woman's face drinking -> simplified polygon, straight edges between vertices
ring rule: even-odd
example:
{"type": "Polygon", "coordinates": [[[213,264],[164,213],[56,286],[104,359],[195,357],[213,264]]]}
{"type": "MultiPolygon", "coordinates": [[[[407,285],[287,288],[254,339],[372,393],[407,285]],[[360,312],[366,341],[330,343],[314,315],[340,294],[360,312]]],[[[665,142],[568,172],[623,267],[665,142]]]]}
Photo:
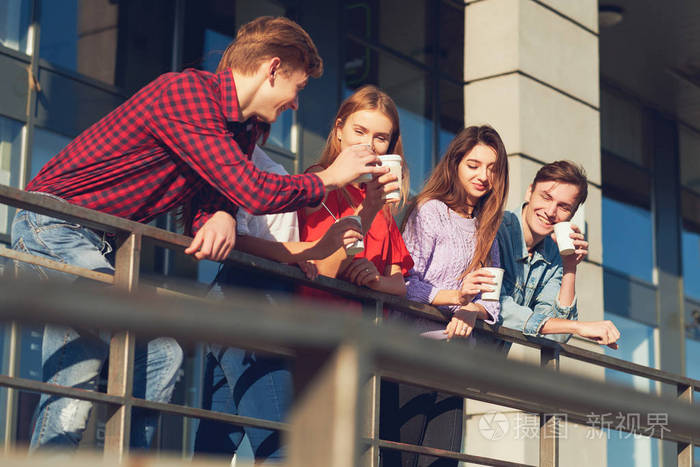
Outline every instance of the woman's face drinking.
{"type": "Polygon", "coordinates": [[[346,120],[343,125],[336,128],[336,137],[339,139],[342,151],[352,146],[362,144],[369,145],[372,151],[378,155],[382,155],[387,153],[392,136],[393,128],[391,121],[385,114],[378,110],[360,110],[351,114],[346,120]]]}

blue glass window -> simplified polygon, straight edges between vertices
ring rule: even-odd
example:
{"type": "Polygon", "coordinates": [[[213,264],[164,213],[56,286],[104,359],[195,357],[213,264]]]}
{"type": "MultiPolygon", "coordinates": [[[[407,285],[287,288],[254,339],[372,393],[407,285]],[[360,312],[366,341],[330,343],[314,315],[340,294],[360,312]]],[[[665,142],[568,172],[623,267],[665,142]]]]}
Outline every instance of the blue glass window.
{"type": "Polygon", "coordinates": [[[602,214],[603,264],[618,271],[648,282],[653,282],[653,256],[652,219],[651,212],[645,209],[621,202],[605,196],[602,199],[602,214]]]}
{"type": "Polygon", "coordinates": [[[31,165],[31,178],[35,177],[46,163],[70,143],[71,139],[67,137],[44,129],[36,128],[34,132],[34,138],[32,150],[31,165]]]}
{"type": "Polygon", "coordinates": [[[29,54],[31,51],[27,49],[27,40],[29,28],[32,0],[3,0],[0,4],[0,44],[6,47],[29,54]]]}
{"type": "Polygon", "coordinates": [[[684,229],[682,233],[682,257],[683,269],[684,295],[700,300],[700,233],[690,231],[684,229]]]}
{"type": "MultiPolygon", "coordinates": [[[[620,331],[619,350],[613,350],[605,347],[605,353],[611,356],[654,368],[655,366],[654,328],[638,322],[610,313],[605,313],[605,318],[613,321],[620,331]]],[[[657,439],[636,435],[612,429],[607,431],[607,447],[608,465],[656,466],[659,453],[659,444],[657,439]]],[[[639,391],[650,392],[655,391],[655,384],[648,379],[611,370],[606,370],[606,382],[610,382],[630,386],[639,391]]],[[[615,428],[617,414],[613,414],[607,421],[612,423],[611,427],[615,428]]],[[[617,420],[618,425],[623,420],[617,420]]]]}

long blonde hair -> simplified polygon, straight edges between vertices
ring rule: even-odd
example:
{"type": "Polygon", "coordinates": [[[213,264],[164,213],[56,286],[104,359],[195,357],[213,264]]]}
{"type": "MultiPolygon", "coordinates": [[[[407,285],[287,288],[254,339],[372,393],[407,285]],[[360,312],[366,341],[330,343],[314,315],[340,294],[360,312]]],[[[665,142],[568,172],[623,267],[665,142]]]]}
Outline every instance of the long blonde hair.
{"type": "Polygon", "coordinates": [[[404,156],[399,124],[399,116],[394,101],[384,92],[373,85],[365,85],[357,90],[342,102],[334,120],[333,128],[329,134],[318,164],[324,168],[329,167],[341,152],[341,143],[336,136],[338,129],[343,127],[350,115],[363,110],[377,110],[381,112],[392,122],[392,132],[389,143],[387,154],[396,154],[402,157],[402,184],[401,189],[402,197],[401,204],[405,203],[409,192],[410,182],[409,171],[404,156]]]}
{"type": "Polygon", "coordinates": [[[491,126],[471,126],[460,131],[449,145],[444,156],[437,165],[421,191],[416,198],[414,208],[431,199],[436,199],[443,202],[451,209],[460,214],[467,214],[467,194],[458,177],[459,165],[464,157],[478,144],[483,144],[493,149],[497,156],[492,172],[490,191],[481,197],[473,208],[472,214],[476,220],[477,226],[476,237],[477,241],[472,261],[460,277],[461,281],[469,272],[491,264],[490,252],[501,222],[508,189],[508,159],[505,147],[498,133],[491,126]]]}

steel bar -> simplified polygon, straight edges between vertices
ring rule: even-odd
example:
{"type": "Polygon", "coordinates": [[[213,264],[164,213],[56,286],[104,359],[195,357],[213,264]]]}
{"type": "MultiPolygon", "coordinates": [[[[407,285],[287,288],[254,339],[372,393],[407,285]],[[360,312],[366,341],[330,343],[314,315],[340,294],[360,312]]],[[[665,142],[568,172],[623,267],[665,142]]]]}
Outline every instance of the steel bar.
{"type": "MultiPolygon", "coordinates": [[[[678,467],[694,467],[694,453],[693,442],[677,442],[677,459],[678,467]]],[[[694,389],[692,386],[678,385],[677,390],[679,400],[692,406],[694,403],[694,389]]],[[[700,441],[700,433],[696,433],[696,437],[693,441],[697,442],[700,441]]]]}
{"type": "MultiPolygon", "coordinates": [[[[558,425],[559,421],[555,415],[544,413],[540,413],[539,448],[539,465],[542,467],[557,467],[559,464],[559,446],[558,425]]],[[[541,367],[555,372],[559,370],[559,360],[558,351],[550,348],[542,348],[540,356],[540,365],[541,367]]]]}
{"type": "Polygon", "coordinates": [[[414,445],[384,440],[379,440],[378,444],[381,449],[389,449],[420,454],[428,456],[452,459],[458,460],[464,462],[469,462],[481,465],[500,467],[535,467],[528,464],[515,463],[486,457],[472,455],[440,449],[414,445]]]}
{"type": "MultiPolygon", "coordinates": [[[[9,386],[6,391],[5,404],[5,412],[4,443],[5,451],[8,452],[13,449],[15,435],[17,428],[17,390],[9,386]]],[[[20,325],[16,322],[11,322],[9,328],[9,341],[6,346],[8,367],[7,368],[7,377],[11,379],[17,376],[19,364],[19,353],[21,336],[20,333],[20,325]]]]}
{"type": "Polygon", "coordinates": [[[368,369],[368,356],[364,346],[355,341],[349,342],[340,341],[333,351],[323,353],[311,351],[300,356],[297,362],[304,371],[300,376],[299,371],[295,371],[295,401],[290,414],[289,449],[289,464],[293,466],[316,467],[354,467],[358,464],[360,452],[360,426],[362,389],[368,369]],[[313,440],[314,449],[309,449],[309,440],[313,440]],[[324,411],[320,417],[319,410],[324,411]]]}
{"type": "MultiPolygon", "coordinates": [[[[107,389],[107,394],[125,397],[127,402],[117,408],[112,407],[105,425],[105,441],[104,452],[106,457],[115,457],[121,461],[128,451],[131,427],[131,405],[128,398],[132,395],[133,385],[135,338],[133,331],[118,331],[112,336],[110,344],[108,384],[107,389]]],[[[141,244],[141,236],[133,233],[126,236],[120,236],[115,258],[115,285],[128,293],[133,293],[138,286],[141,244]]]]}
{"type": "Polygon", "coordinates": [[[140,398],[115,396],[99,392],[51,384],[29,379],[0,375],[0,386],[28,391],[45,393],[54,395],[116,406],[128,404],[132,406],[186,417],[208,419],[239,425],[281,431],[288,431],[288,425],[283,423],[229,414],[173,404],[169,404],[145,400],[140,398]]]}
{"type": "Polygon", "coordinates": [[[104,273],[93,271],[83,268],[37,256],[13,250],[0,245],[0,256],[51,269],[72,274],[81,277],[101,282],[110,284],[114,283],[114,276],[104,273]]]}

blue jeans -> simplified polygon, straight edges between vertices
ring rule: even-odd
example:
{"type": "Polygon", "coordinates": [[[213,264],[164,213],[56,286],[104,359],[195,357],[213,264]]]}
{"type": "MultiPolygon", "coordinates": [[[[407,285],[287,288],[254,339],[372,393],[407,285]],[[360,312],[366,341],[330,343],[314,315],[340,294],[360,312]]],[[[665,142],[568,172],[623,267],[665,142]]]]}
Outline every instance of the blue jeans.
{"type": "MultiPolygon", "coordinates": [[[[283,358],[265,355],[240,349],[210,345],[205,370],[202,408],[237,415],[259,418],[274,421],[285,421],[291,401],[292,378],[288,362],[283,358]]],[[[234,455],[244,434],[248,436],[257,463],[267,459],[276,460],[283,458],[279,432],[250,427],[240,427],[226,423],[208,420],[200,420],[195,442],[195,453],[234,455]]],[[[290,291],[284,284],[272,284],[269,278],[252,271],[241,273],[226,265],[216,279],[222,288],[224,298],[235,299],[227,285],[234,285],[238,287],[259,288],[264,283],[267,300],[275,300],[269,296],[276,291],[290,291]]]]}
{"type": "MultiPolygon", "coordinates": [[[[12,245],[15,250],[105,273],[113,273],[113,267],[107,257],[112,247],[96,232],[76,224],[27,211],[21,210],[16,213],[12,228],[12,245]]],[[[87,330],[78,331],[64,326],[45,325],[42,346],[42,369],[44,382],[85,389],[95,390],[101,369],[108,355],[109,343],[97,334],[87,330]]],[[[157,338],[145,344],[136,343],[133,396],[160,402],[169,402],[183,357],[181,347],[172,338],[157,338]]],[[[44,448],[76,448],[81,439],[92,407],[92,402],[42,394],[29,450],[44,448]]],[[[158,421],[158,412],[136,408],[132,411],[131,447],[144,448],[149,446],[158,421]]],[[[76,276],[19,262],[21,275],[71,282],[76,276]]]]}
{"type": "MultiPolygon", "coordinates": [[[[287,362],[281,358],[266,356],[240,349],[219,347],[211,345],[207,360],[202,408],[215,411],[275,421],[284,421],[290,402],[292,381],[287,362]]],[[[276,431],[250,427],[240,427],[226,423],[201,419],[195,442],[195,453],[234,455],[244,434],[248,436],[256,461],[260,462],[269,459],[277,460],[282,458],[283,454],[280,444],[280,434],[276,431]]]]}

